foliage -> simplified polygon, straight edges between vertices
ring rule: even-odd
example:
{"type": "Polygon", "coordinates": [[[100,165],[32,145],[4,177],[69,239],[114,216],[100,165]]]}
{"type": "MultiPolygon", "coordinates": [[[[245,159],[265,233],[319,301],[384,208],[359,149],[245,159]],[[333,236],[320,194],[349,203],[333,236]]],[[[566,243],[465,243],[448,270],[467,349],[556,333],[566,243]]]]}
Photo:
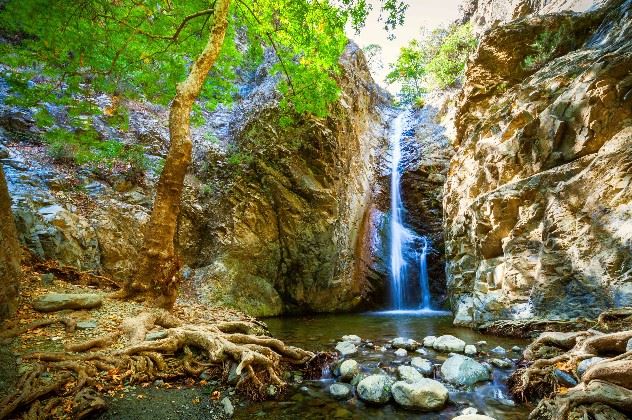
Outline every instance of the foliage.
{"type": "Polygon", "coordinates": [[[384,65],[381,58],[382,54],[382,47],[377,44],[370,44],[362,48],[364,55],[365,55],[368,67],[370,68],[372,73],[376,74],[383,69],[384,65]]]}
{"type": "Polygon", "coordinates": [[[457,81],[458,77],[462,75],[469,55],[475,48],[477,44],[476,39],[472,36],[471,23],[459,26],[453,26],[439,47],[437,52],[428,64],[428,71],[432,76],[438,87],[442,89],[454,85],[457,81]]]}
{"type": "MultiPolygon", "coordinates": [[[[112,156],[127,149],[120,143],[99,140],[90,124],[93,116],[102,112],[89,98],[104,92],[114,98],[143,99],[165,105],[174,97],[177,84],[187,75],[192,57],[196,57],[205,45],[212,23],[208,0],[189,0],[185,2],[158,2],[151,0],[87,0],[79,3],[43,0],[6,0],[0,10],[0,25],[12,41],[0,44],[3,63],[11,69],[7,77],[11,94],[7,102],[11,104],[42,109],[52,106],[63,106],[71,115],[70,127],[66,129],[56,127],[54,118],[46,112],[37,112],[36,118],[38,125],[52,131],[46,136],[51,153],[58,160],[83,164],[100,160],[111,163],[112,156]]],[[[192,125],[204,124],[203,110],[212,111],[219,104],[231,105],[239,84],[262,63],[265,49],[272,48],[277,56],[272,72],[281,75],[280,89],[283,94],[281,124],[292,125],[292,115],[309,114],[319,117],[327,116],[330,104],[338,98],[340,91],[334,79],[338,72],[338,60],[347,42],[344,29],[348,22],[358,31],[372,7],[364,0],[237,0],[232,3],[227,32],[220,56],[209,74],[192,114],[192,125]]],[[[406,6],[401,0],[381,0],[384,28],[391,29],[402,23],[406,6]]],[[[129,129],[129,113],[125,107],[115,103],[103,117],[108,123],[124,131],[129,129]]]]}
{"type": "Polygon", "coordinates": [[[535,42],[530,45],[533,51],[533,54],[527,55],[522,62],[522,67],[527,70],[533,70],[539,68],[553,57],[560,46],[569,42],[572,42],[572,38],[566,25],[562,25],[558,30],[553,32],[549,31],[544,31],[537,36],[535,42]]]}
{"type": "Polygon", "coordinates": [[[391,70],[387,76],[387,82],[401,84],[399,96],[402,102],[411,104],[424,95],[428,90],[436,88],[444,89],[457,83],[458,79],[463,73],[468,56],[475,49],[476,41],[472,34],[470,23],[459,26],[454,25],[446,29],[439,28],[425,34],[421,39],[414,39],[406,46],[401,48],[400,53],[395,63],[391,64],[391,70]]]}

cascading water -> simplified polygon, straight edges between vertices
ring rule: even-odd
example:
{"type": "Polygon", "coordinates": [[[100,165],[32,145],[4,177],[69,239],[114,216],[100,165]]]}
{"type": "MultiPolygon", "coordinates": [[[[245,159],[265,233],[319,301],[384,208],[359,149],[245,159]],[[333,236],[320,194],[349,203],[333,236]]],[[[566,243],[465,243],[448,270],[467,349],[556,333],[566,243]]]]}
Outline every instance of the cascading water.
{"type": "Polygon", "coordinates": [[[403,281],[405,277],[406,263],[404,259],[402,245],[406,239],[407,233],[401,222],[402,210],[400,190],[400,172],[399,165],[401,158],[401,146],[400,141],[402,136],[404,115],[402,112],[394,119],[390,138],[392,147],[391,170],[391,236],[390,259],[392,283],[392,303],[395,309],[403,309],[404,299],[404,286],[403,281]]]}
{"type": "Polygon", "coordinates": [[[402,203],[400,190],[401,184],[401,171],[400,164],[402,156],[401,149],[401,142],[405,113],[400,113],[393,121],[390,137],[392,157],[391,162],[391,201],[390,238],[390,259],[392,294],[392,305],[395,310],[414,309],[431,310],[431,305],[427,266],[427,257],[429,246],[427,239],[419,236],[404,226],[402,218],[404,210],[402,203]],[[413,244],[421,244],[419,251],[415,252],[418,258],[419,272],[420,303],[411,308],[406,306],[407,263],[406,256],[413,244]]]}

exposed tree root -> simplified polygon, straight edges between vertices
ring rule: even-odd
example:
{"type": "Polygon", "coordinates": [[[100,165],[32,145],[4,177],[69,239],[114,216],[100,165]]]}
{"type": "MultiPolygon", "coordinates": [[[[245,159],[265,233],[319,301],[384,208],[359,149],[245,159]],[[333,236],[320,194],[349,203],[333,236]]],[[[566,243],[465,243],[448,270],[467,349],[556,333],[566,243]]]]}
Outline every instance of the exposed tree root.
{"type": "Polygon", "coordinates": [[[626,352],[626,344],[632,337],[632,331],[605,333],[593,330],[579,332],[565,333],[543,333],[524,352],[525,361],[509,380],[509,386],[514,397],[524,401],[541,401],[529,418],[536,419],[627,418],[624,416],[632,413],[632,351],[626,352]],[[580,362],[593,357],[601,357],[605,359],[592,365],[579,377],[576,369],[580,362]],[[568,383],[562,383],[564,372],[577,380],[578,385],[568,389],[568,383]]]}
{"type": "Polygon", "coordinates": [[[286,345],[277,339],[246,333],[261,328],[246,321],[187,323],[164,311],[143,312],[123,322],[119,331],[83,342],[66,345],[66,352],[41,352],[22,355],[22,359],[34,365],[33,369],[21,378],[14,391],[0,403],[0,419],[19,414],[26,418],[41,418],[42,413],[52,416],[64,414],[73,418],[83,418],[106,407],[97,392],[109,389],[124,383],[142,383],[157,379],[170,380],[186,377],[196,377],[206,370],[235,364],[239,380],[237,386],[253,398],[264,398],[270,385],[281,389],[286,385],[281,378],[285,368],[311,369],[326,358],[298,348],[286,345]],[[163,328],[166,337],[155,341],[145,341],[146,333],[159,326],[163,328]]]}

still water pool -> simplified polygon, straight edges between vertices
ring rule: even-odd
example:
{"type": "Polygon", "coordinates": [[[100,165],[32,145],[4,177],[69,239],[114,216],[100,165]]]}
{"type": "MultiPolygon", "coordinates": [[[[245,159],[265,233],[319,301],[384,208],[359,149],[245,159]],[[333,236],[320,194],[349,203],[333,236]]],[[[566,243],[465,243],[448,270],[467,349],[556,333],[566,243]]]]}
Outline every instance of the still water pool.
{"type": "MultiPolygon", "coordinates": [[[[524,340],[483,335],[469,329],[452,326],[452,316],[444,312],[418,311],[400,311],[339,315],[329,315],[271,318],[265,320],[273,336],[293,345],[316,351],[332,351],[343,335],[355,334],[371,342],[373,346],[362,345],[352,358],[359,362],[366,372],[380,368],[393,375],[397,365],[409,362],[411,357],[420,355],[412,352],[405,358],[396,357],[392,348],[382,352],[377,349],[397,337],[409,337],[421,342],[425,336],[451,334],[470,344],[486,340],[485,352],[474,357],[482,362],[498,356],[491,353],[490,349],[500,346],[508,350],[506,356],[517,362],[521,354],[510,350],[515,345],[523,348],[528,342],[524,340]]],[[[479,414],[486,414],[497,419],[526,419],[531,407],[515,404],[509,399],[506,386],[506,380],[512,370],[493,369],[491,381],[480,384],[470,389],[459,389],[449,386],[450,402],[442,411],[435,413],[423,413],[404,410],[393,403],[378,407],[368,405],[354,397],[346,401],[337,401],[328,394],[328,387],[336,381],[330,374],[318,381],[306,381],[292,386],[282,400],[257,403],[251,403],[235,412],[235,418],[294,419],[335,419],[339,418],[362,419],[384,418],[393,419],[451,419],[466,407],[475,407],[479,414]]],[[[429,350],[424,357],[439,365],[447,358],[447,354],[429,350]]]]}

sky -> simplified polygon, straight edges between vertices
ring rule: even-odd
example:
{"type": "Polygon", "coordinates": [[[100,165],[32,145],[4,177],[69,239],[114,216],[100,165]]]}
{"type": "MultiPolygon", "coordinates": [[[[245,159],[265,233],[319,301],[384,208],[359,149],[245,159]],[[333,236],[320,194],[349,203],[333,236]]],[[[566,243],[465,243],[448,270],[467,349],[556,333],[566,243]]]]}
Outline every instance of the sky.
{"type": "Polygon", "coordinates": [[[405,46],[410,40],[420,37],[420,28],[433,29],[439,26],[446,26],[455,20],[458,16],[458,7],[462,0],[405,0],[409,4],[404,25],[392,32],[395,36],[394,40],[388,40],[389,33],[384,30],[382,22],[378,22],[380,6],[379,0],[369,0],[368,2],[373,5],[373,9],[367,19],[365,26],[358,36],[350,27],[347,32],[349,37],[355,41],[361,48],[373,43],[382,46],[382,61],[385,67],[377,74],[373,74],[374,80],[388,88],[383,80],[388,72],[388,64],[396,60],[400,47],[405,46]]]}

